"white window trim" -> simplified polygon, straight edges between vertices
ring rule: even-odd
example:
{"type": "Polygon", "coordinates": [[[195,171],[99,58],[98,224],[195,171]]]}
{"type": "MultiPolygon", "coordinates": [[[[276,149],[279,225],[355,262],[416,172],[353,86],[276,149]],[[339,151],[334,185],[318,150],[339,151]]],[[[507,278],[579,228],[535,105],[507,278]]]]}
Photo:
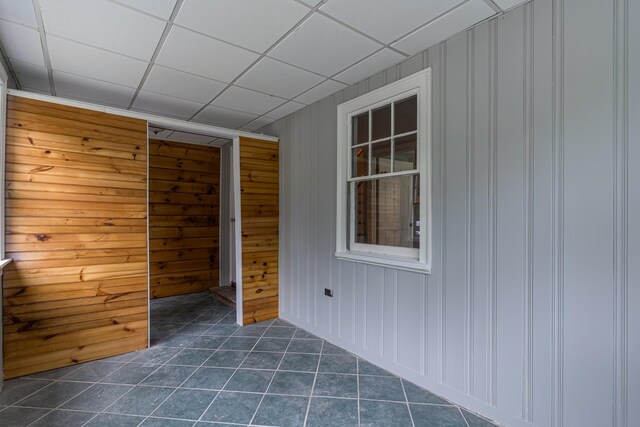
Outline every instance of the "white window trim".
{"type": "MultiPolygon", "coordinates": [[[[336,258],[370,264],[387,266],[412,271],[430,274],[432,267],[432,238],[431,139],[431,68],[419,72],[337,106],[337,187],[336,232],[336,258]],[[413,94],[418,94],[417,116],[418,120],[418,141],[417,148],[418,168],[420,175],[420,214],[421,222],[420,245],[417,258],[412,259],[402,255],[406,248],[392,248],[397,256],[385,252],[385,247],[379,246],[379,251],[365,250],[372,245],[354,244],[352,251],[347,248],[349,214],[348,205],[348,182],[350,175],[350,156],[349,131],[351,127],[350,117],[379,104],[383,104],[413,94]]],[[[385,177],[397,174],[384,174],[385,177]]]]}

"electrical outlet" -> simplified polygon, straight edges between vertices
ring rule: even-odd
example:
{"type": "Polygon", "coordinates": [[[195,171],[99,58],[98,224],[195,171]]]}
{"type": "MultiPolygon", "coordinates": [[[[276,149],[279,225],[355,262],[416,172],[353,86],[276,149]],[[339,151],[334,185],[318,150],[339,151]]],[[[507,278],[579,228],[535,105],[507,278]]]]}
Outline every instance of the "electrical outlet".
{"type": "Polygon", "coordinates": [[[325,296],[332,297],[333,297],[333,291],[331,289],[327,288],[325,288],[324,291],[325,296]]]}

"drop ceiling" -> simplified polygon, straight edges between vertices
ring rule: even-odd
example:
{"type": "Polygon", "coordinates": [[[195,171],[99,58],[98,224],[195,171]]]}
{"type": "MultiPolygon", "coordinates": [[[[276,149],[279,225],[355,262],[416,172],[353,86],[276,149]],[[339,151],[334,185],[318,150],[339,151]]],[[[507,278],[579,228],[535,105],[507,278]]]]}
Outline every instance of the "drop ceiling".
{"type": "Polygon", "coordinates": [[[0,0],[0,48],[20,89],[213,125],[252,131],[393,65],[523,1],[518,0],[117,0],[0,0]]]}

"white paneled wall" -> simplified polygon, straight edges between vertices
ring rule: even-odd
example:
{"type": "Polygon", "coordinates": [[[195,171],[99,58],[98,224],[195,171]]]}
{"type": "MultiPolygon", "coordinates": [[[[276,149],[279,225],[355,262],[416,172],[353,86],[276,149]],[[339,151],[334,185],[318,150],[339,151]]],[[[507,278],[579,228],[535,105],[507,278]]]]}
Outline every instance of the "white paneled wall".
{"type": "Polygon", "coordinates": [[[262,129],[281,138],[281,316],[463,405],[506,424],[516,426],[595,427],[640,425],[640,218],[640,25],[640,2],[635,0],[534,0],[262,129]],[[335,259],[336,105],[427,67],[433,69],[433,275],[424,275],[335,259]],[[334,298],[323,296],[325,286],[334,290],[334,298]]]}

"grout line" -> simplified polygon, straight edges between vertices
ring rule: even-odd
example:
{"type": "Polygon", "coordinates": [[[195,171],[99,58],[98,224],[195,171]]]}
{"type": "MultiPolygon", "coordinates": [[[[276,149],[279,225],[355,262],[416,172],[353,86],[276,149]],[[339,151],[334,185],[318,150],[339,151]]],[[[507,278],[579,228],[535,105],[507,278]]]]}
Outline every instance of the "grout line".
{"type": "Polygon", "coordinates": [[[409,413],[412,424],[413,427],[415,427],[415,422],[413,416],[411,412],[411,409],[406,391],[404,384],[404,379],[400,378],[400,381],[403,392],[405,398],[405,402],[409,413]]]}
{"type": "Polygon", "coordinates": [[[316,370],[312,387],[310,394],[306,412],[304,418],[303,427],[307,425],[308,417],[312,400],[314,395],[315,387],[319,370],[320,363],[322,359],[322,352],[324,349],[325,340],[322,340],[322,342],[320,350],[320,355],[318,359],[316,370]]]}
{"type": "MultiPolygon", "coordinates": [[[[358,427],[361,423],[360,414],[360,383],[359,378],[360,380],[359,372],[360,374],[359,366],[359,362],[360,358],[356,356],[356,375],[357,397],[357,413],[358,427]]],[[[405,398],[406,400],[406,396],[405,394],[405,398]]]]}

